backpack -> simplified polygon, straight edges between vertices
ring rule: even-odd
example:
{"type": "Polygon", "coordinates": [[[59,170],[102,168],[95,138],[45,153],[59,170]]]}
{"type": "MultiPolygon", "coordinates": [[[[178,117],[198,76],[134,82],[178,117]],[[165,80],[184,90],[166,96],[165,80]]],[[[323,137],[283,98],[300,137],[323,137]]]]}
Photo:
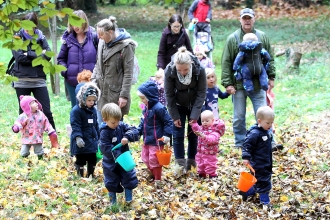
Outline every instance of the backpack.
{"type": "MultiPolygon", "coordinates": [[[[133,63],[134,61],[133,68],[132,83],[132,84],[136,84],[138,80],[138,77],[140,73],[140,68],[139,66],[137,57],[134,54],[134,59],[133,63]]],[[[124,47],[121,52],[120,55],[122,57],[124,50],[127,47],[124,47]]]]}

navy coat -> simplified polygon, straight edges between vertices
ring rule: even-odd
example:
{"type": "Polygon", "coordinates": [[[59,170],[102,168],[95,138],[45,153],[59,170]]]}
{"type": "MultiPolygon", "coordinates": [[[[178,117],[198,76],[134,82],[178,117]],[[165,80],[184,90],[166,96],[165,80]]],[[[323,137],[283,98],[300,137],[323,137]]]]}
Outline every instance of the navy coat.
{"type": "Polygon", "coordinates": [[[70,122],[72,129],[70,147],[71,155],[81,154],[96,153],[98,149],[99,132],[99,128],[97,120],[97,112],[95,107],[89,108],[81,108],[77,105],[72,108],[70,115],[70,122]],[[79,148],[76,143],[76,137],[81,137],[85,143],[85,147],[79,148]]]}
{"type": "Polygon", "coordinates": [[[103,160],[102,164],[103,166],[104,182],[106,187],[109,192],[116,192],[118,193],[123,192],[123,188],[129,189],[133,189],[137,187],[138,183],[138,178],[137,180],[135,169],[128,172],[123,169],[119,164],[115,162],[115,159],[123,153],[129,150],[128,144],[122,146],[112,152],[112,148],[121,142],[122,138],[127,138],[131,142],[138,141],[140,137],[139,136],[138,131],[135,126],[130,126],[125,123],[120,121],[116,129],[112,129],[105,124],[107,123],[102,123],[100,131],[100,150],[103,155],[103,160]]]}

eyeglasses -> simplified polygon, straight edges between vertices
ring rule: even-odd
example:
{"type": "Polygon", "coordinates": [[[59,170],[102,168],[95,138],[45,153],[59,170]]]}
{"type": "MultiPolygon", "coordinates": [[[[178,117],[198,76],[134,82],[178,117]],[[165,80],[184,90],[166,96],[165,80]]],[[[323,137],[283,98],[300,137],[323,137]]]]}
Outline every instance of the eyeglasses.
{"type": "Polygon", "coordinates": [[[180,25],[174,25],[176,26],[172,25],[170,26],[173,28],[178,29],[182,27],[181,23],[180,25]]]}

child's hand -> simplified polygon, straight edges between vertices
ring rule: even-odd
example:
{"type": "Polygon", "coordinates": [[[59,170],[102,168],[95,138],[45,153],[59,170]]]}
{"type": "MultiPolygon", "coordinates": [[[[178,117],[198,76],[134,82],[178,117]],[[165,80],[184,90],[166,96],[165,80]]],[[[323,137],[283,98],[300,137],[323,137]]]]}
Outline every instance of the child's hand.
{"type": "Polygon", "coordinates": [[[128,144],[128,139],[127,138],[124,138],[121,140],[121,144],[124,145],[128,144]]]}
{"type": "Polygon", "coordinates": [[[249,161],[250,160],[243,160],[243,164],[246,166],[250,164],[249,161]]]}

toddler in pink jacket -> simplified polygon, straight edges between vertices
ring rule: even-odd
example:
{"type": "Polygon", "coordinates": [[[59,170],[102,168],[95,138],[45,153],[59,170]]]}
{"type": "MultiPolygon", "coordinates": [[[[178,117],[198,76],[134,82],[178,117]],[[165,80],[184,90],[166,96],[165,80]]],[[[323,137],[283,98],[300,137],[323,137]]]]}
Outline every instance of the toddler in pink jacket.
{"type": "Polygon", "coordinates": [[[219,119],[215,120],[212,111],[208,110],[202,111],[201,118],[202,126],[200,126],[195,122],[190,121],[189,123],[191,126],[194,133],[198,136],[198,140],[197,153],[195,158],[197,165],[197,169],[199,176],[204,178],[208,176],[211,177],[217,177],[216,169],[217,171],[217,160],[218,146],[220,141],[220,137],[224,135],[225,129],[225,125],[223,121],[219,119]]]}
{"type": "Polygon", "coordinates": [[[12,127],[13,132],[17,134],[20,130],[22,134],[22,145],[20,154],[23,158],[29,156],[31,146],[33,146],[35,155],[36,153],[39,159],[42,159],[44,152],[42,144],[43,142],[43,135],[44,131],[47,131],[51,141],[53,147],[58,148],[57,134],[45,115],[42,111],[42,106],[34,97],[30,96],[26,96],[20,95],[20,105],[23,111],[19,116],[15,123],[12,127]]]}

